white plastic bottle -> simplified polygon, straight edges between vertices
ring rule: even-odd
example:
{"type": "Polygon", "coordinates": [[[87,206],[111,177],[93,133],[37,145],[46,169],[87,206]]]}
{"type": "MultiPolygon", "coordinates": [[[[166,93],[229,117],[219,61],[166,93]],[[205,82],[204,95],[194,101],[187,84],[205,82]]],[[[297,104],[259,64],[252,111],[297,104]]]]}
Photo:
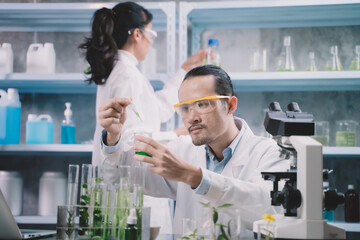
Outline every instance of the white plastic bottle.
{"type": "Polygon", "coordinates": [[[2,46],[0,44],[0,73],[6,73],[6,74],[14,72],[13,71],[13,54],[12,45],[9,43],[3,43],[2,46]]]}
{"type": "Polygon", "coordinates": [[[20,135],[21,113],[21,103],[19,99],[19,94],[17,89],[13,88],[9,88],[7,93],[8,97],[8,102],[6,110],[6,127],[7,131],[6,138],[6,144],[19,144],[20,140],[20,135]]]}
{"type": "Polygon", "coordinates": [[[27,73],[54,73],[55,71],[55,66],[56,56],[54,48],[53,43],[48,43],[48,42],[44,44],[45,45],[35,43],[31,44],[28,49],[26,63],[27,61],[27,73]]]}
{"type": "Polygon", "coordinates": [[[221,66],[220,57],[219,47],[219,43],[218,39],[209,39],[208,42],[207,57],[205,61],[204,60],[204,65],[209,64],[215,65],[217,66],[221,66]]]}
{"type": "Polygon", "coordinates": [[[71,105],[70,101],[65,103],[66,109],[64,112],[65,119],[62,121],[61,130],[61,144],[75,144],[75,140],[76,130],[74,122],[72,120],[72,114],[71,105]]]}

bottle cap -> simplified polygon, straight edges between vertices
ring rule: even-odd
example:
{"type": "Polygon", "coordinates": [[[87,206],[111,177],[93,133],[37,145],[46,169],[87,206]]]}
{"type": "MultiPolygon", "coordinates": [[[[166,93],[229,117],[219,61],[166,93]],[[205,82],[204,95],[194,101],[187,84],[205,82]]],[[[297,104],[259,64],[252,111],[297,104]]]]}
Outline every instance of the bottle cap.
{"type": "Polygon", "coordinates": [[[13,88],[8,88],[7,93],[8,95],[8,99],[13,102],[19,102],[19,94],[17,89],[13,88]]]}
{"type": "Polygon", "coordinates": [[[35,121],[37,119],[37,115],[35,114],[28,114],[28,119],[26,120],[31,121],[35,121]]]}
{"type": "Polygon", "coordinates": [[[325,188],[329,188],[329,182],[325,181],[324,180],[323,185],[324,190],[325,188]]]}
{"type": "Polygon", "coordinates": [[[71,103],[69,102],[67,102],[65,103],[66,109],[64,112],[64,117],[65,115],[66,119],[70,119],[72,115],[72,110],[70,109],[71,107],[71,103]]]}
{"type": "Polygon", "coordinates": [[[219,42],[218,39],[210,39],[209,38],[208,43],[209,46],[216,45],[214,46],[219,46],[219,42]]]}
{"type": "Polygon", "coordinates": [[[349,184],[348,186],[348,190],[354,190],[354,185],[353,184],[349,184]]]}
{"type": "Polygon", "coordinates": [[[129,216],[127,218],[127,224],[133,224],[133,225],[137,223],[136,209],[135,208],[131,208],[130,211],[129,216]]]}

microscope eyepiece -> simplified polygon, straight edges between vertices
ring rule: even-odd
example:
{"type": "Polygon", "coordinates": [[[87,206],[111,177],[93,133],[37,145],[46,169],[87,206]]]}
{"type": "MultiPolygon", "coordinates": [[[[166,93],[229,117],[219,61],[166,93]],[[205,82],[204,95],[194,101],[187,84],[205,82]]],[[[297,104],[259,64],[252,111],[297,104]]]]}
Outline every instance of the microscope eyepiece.
{"type": "Polygon", "coordinates": [[[289,103],[287,107],[288,111],[298,112],[302,112],[301,111],[299,107],[298,103],[294,102],[290,102],[292,103],[289,103]]]}
{"type": "Polygon", "coordinates": [[[272,111],[274,111],[281,112],[282,110],[280,105],[279,102],[271,102],[269,106],[269,110],[272,111]]]}

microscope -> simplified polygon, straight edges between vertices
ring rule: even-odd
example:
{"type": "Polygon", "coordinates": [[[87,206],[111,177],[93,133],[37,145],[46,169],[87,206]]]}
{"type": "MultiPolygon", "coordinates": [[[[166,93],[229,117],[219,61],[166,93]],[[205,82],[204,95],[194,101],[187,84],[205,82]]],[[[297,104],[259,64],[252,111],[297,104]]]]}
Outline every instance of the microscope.
{"type": "Polygon", "coordinates": [[[263,179],[273,181],[273,189],[270,194],[271,196],[271,204],[274,206],[283,206],[284,210],[284,215],[275,215],[275,221],[270,224],[265,220],[260,220],[253,223],[253,230],[255,239],[262,239],[261,236],[267,236],[271,239],[346,239],[346,234],[344,229],[328,224],[323,218],[323,209],[329,210],[333,210],[340,204],[344,203],[344,198],[343,194],[339,194],[333,189],[323,192],[323,179],[327,179],[329,171],[323,169],[323,164],[322,145],[318,142],[309,136],[314,135],[314,123],[312,114],[301,111],[297,103],[293,102],[287,106],[287,111],[283,112],[278,102],[272,102],[269,106],[269,110],[266,114],[264,123],[266,131],[277,138],[280,149],[280,157],[288,159],[290,163],[290,169],[286,172],[261,172],[263,179]],[[279,191],[279,181],[285,181],[283,189],[279,191]]]}

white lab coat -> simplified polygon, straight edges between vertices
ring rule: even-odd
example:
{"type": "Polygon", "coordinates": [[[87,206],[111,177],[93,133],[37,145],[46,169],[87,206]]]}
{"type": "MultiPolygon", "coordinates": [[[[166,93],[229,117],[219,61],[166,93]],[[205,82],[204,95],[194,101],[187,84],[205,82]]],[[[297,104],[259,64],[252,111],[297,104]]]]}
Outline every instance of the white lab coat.
{"type": "MultiPolygon", "coordinates": [[[[160,124],[170,119],[174,113],[173,105],[179,101],[177,95],[179,87],[186,73],[182,68],[170,79],[166,82],[162,90],[155,92],[149,81],[137,68],[138,62],[136,58],[129,52],[122,50],[118,50],[118,60],[104,85],[98,85],[96,99],[96,129],[94,135],[94,146],[92,158],[92,164],[97,165],[101,165],[100,156],[100,146],[101,134],[103,129],[98,122],[98,110],[101,104],[104,100],[116,97],[131,97],[143,121],[142,123],[135,114],[131,110],[127,109],[127,119],[121,134],[123,138],[131,138],[130,134],[135,130],[139,128],[146,128],[147,130],[162,136],[164,135],[160,133],[160,124]]],[[[171,233],[170,213],[169,209],[164,208],[164,205],[168,205],[168,199],[154,199],[145,196],[144,201],[146,205],[150,205],[155,211],[163,213],[157,218],[152,218],[152,224],[162,225],[161,233],[171,233]]],[[[177,138],[175,132],[167,132],[165,138],[163,136],[161,140],[177,138]]]]}
{"type": "MultiPolygon", "coordinates": [[[[241,221],[241,237],[252,238],[252,225],[254,221],[261,219],[262,215],[266,213],[274,213],[279,210],[271,206],[270,192],[272,189],[272,182],[263,180],[260,171],[286,171],[289,167],[288,161],[279,158],[279,149],[276,143],[271,139],[255,136],[247,124],[243,119],[235,118],[236,124],[241,131],[242,137],[232,157],[227,164],[221,174],[210,172],[211,180],[211,185],[209,191],[204,195],[197,195],[191,187],[181,182],[169,181],[149,171],[146,172],[145,187],[145,193],[157,197],[167,197],[176,200],[176,206],[173,229],[175,234],[181,234],[182,219],[189,218],[197,221],[198,224],[208,223],[209,217],[208,211],[198,202],[208,202],[215,206],[230,203],[239,209],[241,221]]],[[[168,147],[183,159],[202,168],[206,169],[206,152],[204,146],[193,146],[190,136],[183,136],[168,144],[168,147]]],[[[103,153],[103,165],[108,175],[117,175],[116,165],[119,164],[119,159],[129,158],[125,152],[121,153],[121,148],[120,151],[110,154],[103,153]]],[[[199,226],[200,231],[206,231],[199,226]]]]}

